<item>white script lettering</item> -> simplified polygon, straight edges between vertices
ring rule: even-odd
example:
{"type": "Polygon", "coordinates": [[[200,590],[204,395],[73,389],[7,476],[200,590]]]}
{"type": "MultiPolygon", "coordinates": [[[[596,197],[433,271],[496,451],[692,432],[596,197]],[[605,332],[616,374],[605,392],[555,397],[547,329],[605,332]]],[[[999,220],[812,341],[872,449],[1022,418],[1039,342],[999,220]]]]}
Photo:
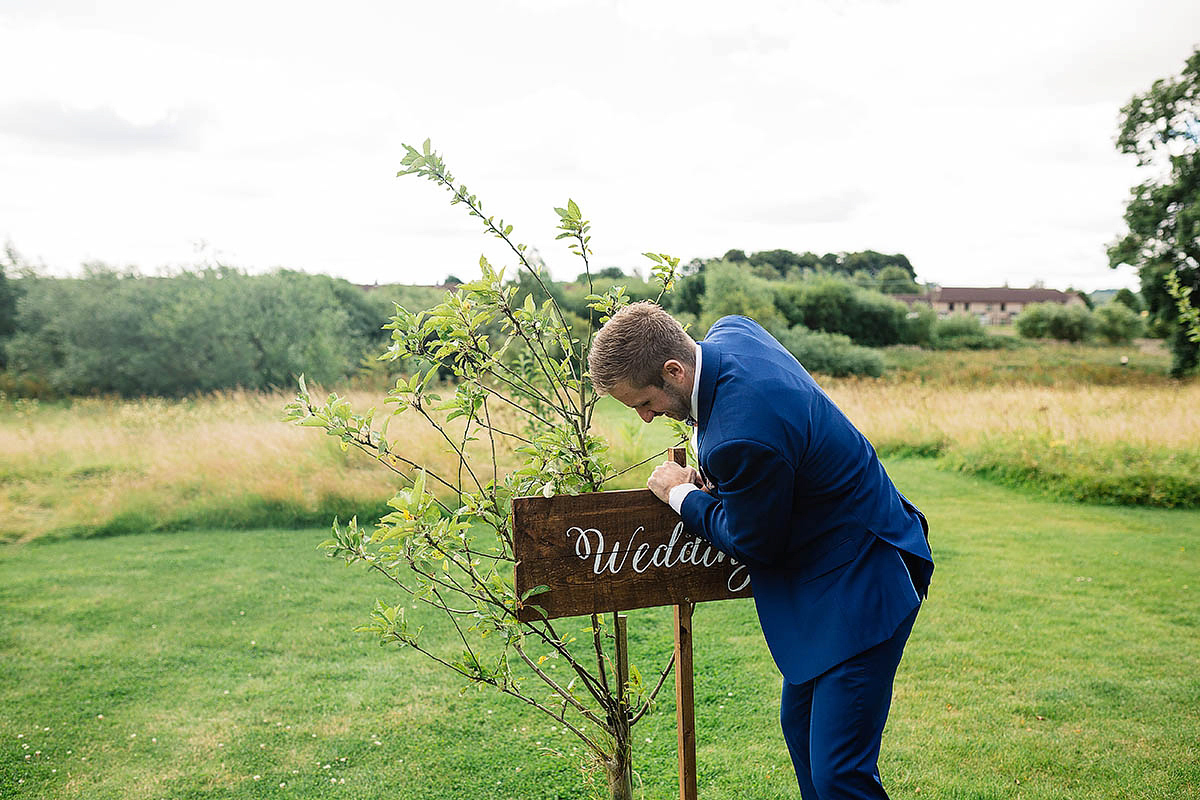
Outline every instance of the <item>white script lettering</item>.
{"type": "Polygon", "coordinates": [[[728,591],[735,593],[747,588],[750,581],[745,565],[730,557],[699,537],[691,537],[680,543],[683,533],[683,523],[679,522],[674,528],[669,539],[651,550],[651,543],[636,543],[637,538],[645,531],[644,525],[637,527],[625,542],[614,538],[607,552],[605,535],[597,528],[570,527],[565,533],[568,538],[574,538],[575,556],[590,564],[594,575],[619,575],[628,565],[636,574],[643,574],[652,567],[671,569],[680,564],[688,564],[710,568],[727,561],[733,569],[727,580],[728,591]]]}

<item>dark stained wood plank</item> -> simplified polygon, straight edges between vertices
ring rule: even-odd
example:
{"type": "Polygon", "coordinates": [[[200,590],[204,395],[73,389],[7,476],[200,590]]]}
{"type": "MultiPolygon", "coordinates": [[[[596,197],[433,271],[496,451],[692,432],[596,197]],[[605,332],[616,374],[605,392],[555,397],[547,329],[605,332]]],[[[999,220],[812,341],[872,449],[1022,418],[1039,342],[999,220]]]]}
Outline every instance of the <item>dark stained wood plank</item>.
{"type": "Polygon", "coordinates": [[[549,618],[752,596],[745,567],[704,541],[684,531],[681,519],[647,489],[568,496],[515,498],[513,502],[516,559],[516,588],[519,597],[530,589],[545,585],[550,590],[531,597],[519,613],[522,619],[538,619],[542,614],[528,605],[540,606],[549,618]]]}

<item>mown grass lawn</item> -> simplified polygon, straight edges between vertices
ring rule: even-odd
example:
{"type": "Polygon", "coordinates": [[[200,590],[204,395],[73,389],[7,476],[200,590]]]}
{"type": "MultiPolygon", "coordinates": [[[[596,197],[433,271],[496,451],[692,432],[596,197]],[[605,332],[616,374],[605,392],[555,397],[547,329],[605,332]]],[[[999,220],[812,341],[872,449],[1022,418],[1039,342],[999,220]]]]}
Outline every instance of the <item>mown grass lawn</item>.
{"type": "MultiPolygon", "coordinates": [[[[587,798],[572,752],[574,741],[540,716],[490,692],[468,691],[412,651],[381,650],[368,636],[351,632],[386,586],[323,557],[315,548],[326,532],[186,532],[32,544],[0,551],[0,798],[587,798]]],[[[1085,506],[1047,502],[910,459],[889,465],[898,485],[929,514],[938,566],[931,598],[918,622],[901,669],[881,767],[893,798],[1200,798],[1200,512],[1085,506]]],[[[706,800],[799,797],[776,721],[777,679],[748,602],[703,605],[696,612],[696,688],[700,796],[706,800]]],[[[644,798],[675,797],[673,697],[665,690],[660,713],[638,725],[635,764],[644,798]]],[[[670,646],[668,609],[630,612],[633,658],[650,675],[670,646]]]]}

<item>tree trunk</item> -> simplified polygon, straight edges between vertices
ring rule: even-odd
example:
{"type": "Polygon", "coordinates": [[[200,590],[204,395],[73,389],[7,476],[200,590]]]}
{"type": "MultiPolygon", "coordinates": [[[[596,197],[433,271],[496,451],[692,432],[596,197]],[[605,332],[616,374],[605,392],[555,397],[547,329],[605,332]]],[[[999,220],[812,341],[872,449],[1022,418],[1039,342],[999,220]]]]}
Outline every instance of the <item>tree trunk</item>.
{"type": "Polygon", "coordinates": [[[615,753],[603,763],[610,793],[610,800],[633,800],[633,795],[630,742],[627,736],[622,741],[618,741],[615,753]]]}

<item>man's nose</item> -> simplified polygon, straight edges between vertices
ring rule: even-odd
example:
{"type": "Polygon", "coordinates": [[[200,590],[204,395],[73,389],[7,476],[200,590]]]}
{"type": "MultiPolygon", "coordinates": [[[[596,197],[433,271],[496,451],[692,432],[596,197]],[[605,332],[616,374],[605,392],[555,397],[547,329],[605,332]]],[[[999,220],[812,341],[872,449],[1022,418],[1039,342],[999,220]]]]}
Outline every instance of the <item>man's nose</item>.
{"type": "Polygon", "coordinates": [[[648,409],[640,409],[638,412],[640,417],[642,418],[645,423],[649,423],[657,416],[656,412],[652,411],[648,409]]]}

